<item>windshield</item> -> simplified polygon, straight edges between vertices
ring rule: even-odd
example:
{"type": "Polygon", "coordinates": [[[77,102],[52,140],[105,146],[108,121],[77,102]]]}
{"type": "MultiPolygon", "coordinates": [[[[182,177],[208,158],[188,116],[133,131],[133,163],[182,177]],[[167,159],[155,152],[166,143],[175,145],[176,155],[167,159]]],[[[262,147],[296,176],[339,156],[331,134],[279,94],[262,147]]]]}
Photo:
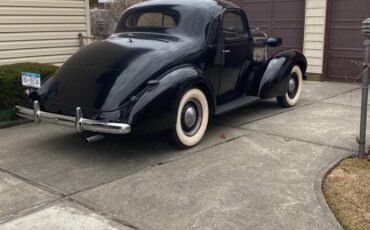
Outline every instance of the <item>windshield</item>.
{"type": "Polygon", "coordinates": [[[175,12],[171,11],[161,11],[155,10],[157,11],[138,11],[124,15],[118,25],[116,29],[117,33],[130,31],[135,30],[144,31],[147,29],[151,30],[156,29],[164,29],[173,28],[177,26],[179,22],[179,14],[175,12]]]}

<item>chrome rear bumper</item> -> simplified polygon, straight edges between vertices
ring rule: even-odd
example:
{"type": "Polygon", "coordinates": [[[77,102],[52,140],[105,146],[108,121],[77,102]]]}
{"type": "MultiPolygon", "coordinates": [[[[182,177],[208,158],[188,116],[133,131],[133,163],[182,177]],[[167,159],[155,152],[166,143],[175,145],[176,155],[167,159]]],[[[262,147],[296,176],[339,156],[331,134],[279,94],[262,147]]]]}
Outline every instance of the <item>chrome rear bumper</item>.
{"type": "Polygon", "coordinates": [[[16,114],[21,117],[32,120],[37,124],[41,122],[51,123],[64,126],[72,127],[76,128],[77,132],[90,131],[99,133],[116,134],[127,134],[131,132],[131,128],[130,125],[121,123],[113,123],[94,120],[88,119],[83,119],[82,112],[80,107],[76,108],[76,117],[67,116],[63,115],[50,113],[41,111],[38,101],[34,101],[33,109],[25,108],[20,106],[16,106],[15,109],[16,114]]]}

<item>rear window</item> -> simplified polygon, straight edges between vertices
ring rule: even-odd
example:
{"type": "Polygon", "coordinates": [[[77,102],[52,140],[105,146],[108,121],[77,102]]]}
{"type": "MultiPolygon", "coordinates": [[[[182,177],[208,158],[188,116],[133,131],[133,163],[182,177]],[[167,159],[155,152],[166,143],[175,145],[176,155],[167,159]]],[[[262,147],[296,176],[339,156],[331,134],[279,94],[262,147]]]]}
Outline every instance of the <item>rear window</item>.
{"type": "Polygon", "coordinates": [[[125,27],[128,28],[172,28],[176,27],[179,21],[179,16],[178,14],[174,12],[162,11],[154,11],[152,12],[138,12],[131,14],[126,17],[125,16],[126,20],[124,23],[125,27]]]}

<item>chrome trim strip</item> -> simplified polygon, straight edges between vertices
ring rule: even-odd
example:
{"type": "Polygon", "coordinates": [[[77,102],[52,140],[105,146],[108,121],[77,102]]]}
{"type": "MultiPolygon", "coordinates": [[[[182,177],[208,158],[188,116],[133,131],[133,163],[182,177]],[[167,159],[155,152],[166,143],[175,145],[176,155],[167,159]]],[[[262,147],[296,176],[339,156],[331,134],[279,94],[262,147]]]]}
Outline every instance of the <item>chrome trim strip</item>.
{"type": "Polygon", "coordinates": [[[40,106],[38,101],[35,101],[33,105],[33,110],[31,109],[18,106],[15,107],[15,111],[18,116],[31,120],[38,124],[38,123],[42,122],[51,123],[63,126],[73,127],[79,132],[86,131],[90,131],[99,133],[116,134],[127,134],[131,132],[131,128],[130,125],[121,123],[113,123],[94,120],[88,119],[84,119],[83,116],[82,111],[80,107],[76,108],[76,117],[67,116],[63,115],[44,112],[40,110],[40,106]]]}

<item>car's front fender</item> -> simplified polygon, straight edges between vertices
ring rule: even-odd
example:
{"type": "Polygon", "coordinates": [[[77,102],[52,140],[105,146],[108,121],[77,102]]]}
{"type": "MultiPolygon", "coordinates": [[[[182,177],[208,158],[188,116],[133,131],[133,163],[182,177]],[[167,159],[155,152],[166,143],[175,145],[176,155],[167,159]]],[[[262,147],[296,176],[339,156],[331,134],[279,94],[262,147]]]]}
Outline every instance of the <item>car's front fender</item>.
{"type": "Polygon", "coordinates": [[[303,74],[305,74],[307,67],[307,61],[304,55],[300,52],[296,50],[284,50],[276,54],[267,62],[267,66],[262,77],[258,94],[261,99],[265,99],[282,96],[287,92],[288,88],[288,83],[290,78],[290,74],[294,66],[296,65],[300,66],[303,74]]]}
{"type": "Polygon", "coordinates": [[[215,101],[214,92],[210,83],[207,78],[203,76],[200,70],[193,66],[185,66],[174,69],[165,74],[158,80],[150,83],[148,88],[144,94],[140,97],[131,110],[128,121],[131,127],[133,133],[148,133],[166,130],[172,127],[176,124],[177,108],[180,98],[185,91],[191,87],[199,87],[204,91],[209,101],[211,112],[215,101]]]}

